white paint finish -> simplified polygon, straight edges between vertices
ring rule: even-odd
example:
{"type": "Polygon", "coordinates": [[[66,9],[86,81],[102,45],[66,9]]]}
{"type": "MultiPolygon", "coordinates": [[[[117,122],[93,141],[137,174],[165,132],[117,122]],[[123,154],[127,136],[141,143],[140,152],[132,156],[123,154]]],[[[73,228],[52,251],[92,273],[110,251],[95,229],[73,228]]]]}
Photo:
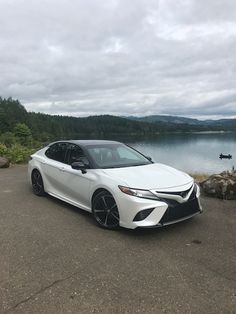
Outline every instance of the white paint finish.
{"type": "MultiPolygon", "coordinates": [[[[125,194],[117,187],[120,185],[138,189],[148,190],[160,197],[163,195],[167,198],[173,199],[181,203],[187,201],[193,189],[183,198],[177,195],[165,195],[164,192],[178,192],[190,189],[193,184],[193,179],[188,175],[180,171],[165,165],[156,163],[142,166],[105,169],[87,169],[86,173],[83,173],[79,170],[72,169],[70,165],[55,161],[46,157],[45,152],[47,147],[34,154],[29,164],[29,180],[33,169],[38,169],[43,177],[45,191],[51,195],[71,204],[87,211],[92,211],[92,197],[95,191],[99,189],[104,189],[108,191],[113,195],[118,207],[120,218],[120,225],[124,227],[133,229],[137,227],[149,227],[157,225],[166,211],[168,207],[166,203],[157,199],[150,199],[142,198],[125,194]],[[155,208],[143,221],[132,221],[139,211],[151,208],[155,208]]],[[[200,193],[198,187],[197,192],[197,198],[199,198],[200,193]]]]}

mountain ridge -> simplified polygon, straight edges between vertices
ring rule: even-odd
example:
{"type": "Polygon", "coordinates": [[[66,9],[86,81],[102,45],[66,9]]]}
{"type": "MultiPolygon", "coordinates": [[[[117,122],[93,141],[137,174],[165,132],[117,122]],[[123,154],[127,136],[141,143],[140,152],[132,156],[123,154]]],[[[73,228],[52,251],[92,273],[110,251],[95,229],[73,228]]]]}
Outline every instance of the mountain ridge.
{"type": "Polygon", "coordinates": [[[172,123],[177,124],[202,125],[216,125],[235,122],[236,124],[236,119],[233,118],[227,119],[226,118],[214,120],[212,119],[201,120],[194,118],[185,117],[172,115],[149,115],[147,116],[141,116],[137,117],[133,116],[127,116],[125,117],[131,120],[141,121],[153,123],[160,122],[172,123]]]}

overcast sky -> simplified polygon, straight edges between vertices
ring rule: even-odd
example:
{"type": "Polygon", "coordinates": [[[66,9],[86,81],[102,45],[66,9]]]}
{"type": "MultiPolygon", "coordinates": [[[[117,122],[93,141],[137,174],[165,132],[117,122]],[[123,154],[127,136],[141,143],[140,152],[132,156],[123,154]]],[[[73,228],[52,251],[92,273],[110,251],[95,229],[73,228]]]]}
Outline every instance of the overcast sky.
{"type": "Polygon", "coordinates": [[[78,116],[85,116],[95,114],[134,115],[167,114],[206,118],[236,117],[236,0],[228,0],[85,0],[0,0],[0,96],[17,98],[28,110],[53,114],[62,114],[78,116]]]}

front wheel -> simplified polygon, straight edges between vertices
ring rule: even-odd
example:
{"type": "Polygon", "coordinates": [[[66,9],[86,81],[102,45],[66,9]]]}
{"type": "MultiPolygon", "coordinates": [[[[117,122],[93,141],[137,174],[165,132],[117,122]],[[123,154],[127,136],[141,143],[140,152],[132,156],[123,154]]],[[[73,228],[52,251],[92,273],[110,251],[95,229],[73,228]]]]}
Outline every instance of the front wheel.
{"type": "Polygon", "coordinates": [[[39,171],[35,169],[36,170],[33,170],[31,177],[33,191],[35,195],[40,196],[46,195],[45,194],[45,193],[43,181],[42,177],[39,171]]]}
{"type": "Polygon", "coordinates": [[[106,191],[102,191],[95,196],[93,200],[92,207],[93,215],[95,219],[99,226],[108,229],[117,229],[119,226],[119,222],[120,220],[118,208],[114,198],[113,197],[110,193],[106,191]]]}

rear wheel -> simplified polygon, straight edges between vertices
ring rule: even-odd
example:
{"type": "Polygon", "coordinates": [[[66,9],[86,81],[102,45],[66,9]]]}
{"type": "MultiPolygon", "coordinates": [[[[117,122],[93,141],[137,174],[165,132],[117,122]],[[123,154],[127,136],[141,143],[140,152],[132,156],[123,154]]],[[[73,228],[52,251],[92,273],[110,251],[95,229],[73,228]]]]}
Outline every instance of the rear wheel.
{"type": "Polygon", "coordinates": [[[95,196],[93,200],[92,209],[94,217],[99,226],[109,229],[117,229],[119,226],[119,222],[120,220],[118,208],[114,198],[113,197],[110,193],[106,191],[102,191],[95,196]]]}
{"type": "Polygon", "coordinates": [[[45,194],[45,193],[43,181],[42,177],[39,171],[35,169],[36,170],[33,170],[31,177],[33,191],[35,195],[40,196],[46,195],[45,194]]]}

